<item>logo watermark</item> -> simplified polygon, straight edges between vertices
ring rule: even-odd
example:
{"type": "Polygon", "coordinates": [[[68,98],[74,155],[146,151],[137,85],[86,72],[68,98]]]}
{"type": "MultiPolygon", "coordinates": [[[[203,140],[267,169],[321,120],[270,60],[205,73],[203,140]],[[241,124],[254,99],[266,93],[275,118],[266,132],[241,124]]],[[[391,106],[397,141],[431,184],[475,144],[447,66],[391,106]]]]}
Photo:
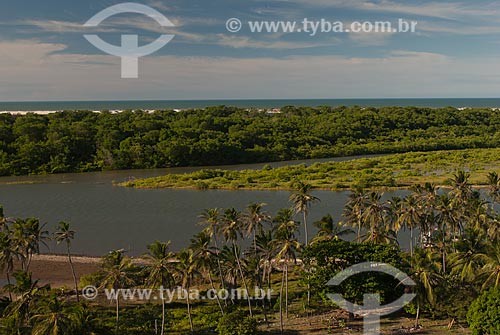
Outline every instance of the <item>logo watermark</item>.
{"type": "MultiPolygon", "coordinates": [[[[380,335],[380,317],[391,314],[403,308],[415,298],[417,294],[410,294],[406,293],[401,297],[392,303],[385,305],[380,305],[380,294],[364,294],[363,306],[352,303],[346,300],[339,294],[329,294],[328,297],[341,308],[349,312],[362,315],[364,319],[364,335],[380,335]]],[[[378,272],[387,274],[398,280],[405,286],[415,286],[416,284],[409,276],[389,264],[372,262],[367,262],[355,265],[342,271],[328,282],[328,286],[338,286],[346,279],[354,275],[370,272],[378,272]]]]}
{"type": "MultiPolygon", "coordinates": [[[[193,301],[200,300],[244,300],[248,299],[253,300],[271,300],[273,290],[266,290],[256,287],[252,293],[244,289],[233,289],[229,290],[223,289],[219,290],[211,289],[203,293],[195,289],[187,290],[180,287],[173,289],[166,289],[161,287],[157,289],[106,289],[102,290],[101,295],[108,300],[113,300],[120,299],[126,301],[163,301],[166,303],[171,303],[176,300],[185,300],[188,298],[193,301]]],[[[87,300],[93,300],[97,299],[100,293],[98,289],[94,286],[86,286],[81,292],[83,297],[87,300]]]]}
{"type": "Polygon", "coordinates": [[[300,21],[247,21],[244,23],[238,18],[231,18],[226,21],[226,28],[229,33],[237,33],[248,27],[249,33],[300,33],[307,34],[312,37],[320,33],[416,33],[418,22],[406,20],[401,18],[396,21],[356,21],[349,23],[345,23],[341,21],[334,21],[326,19],[313,20],[306,18],[300,21]]]}
{"type": "MultiPolygon", "coordinates": [[[[144,46],[139,46],[139,39],[138,35],[122,35],[121,40],[121,46],[112,45],[104,41],[96,35],[89,35],[87,34],[83,36],[92,44],[99,49],[107,53],[121,58],[121,78],[138,78],[138,61],[140,57],[149,55],[157,51],[162,48],[173,39],[175,35],[162,34],[156,41],[144,46]]],[[[117,14],[128,13],[136,13],[148,16],[156,21],[161,27],[174,27],[174,24],[162,14],[155,9],[138,3],[122,3],[107,8],[97,14],[85,23],[83,27],[96,27],[106,19],[117,14]]]]}

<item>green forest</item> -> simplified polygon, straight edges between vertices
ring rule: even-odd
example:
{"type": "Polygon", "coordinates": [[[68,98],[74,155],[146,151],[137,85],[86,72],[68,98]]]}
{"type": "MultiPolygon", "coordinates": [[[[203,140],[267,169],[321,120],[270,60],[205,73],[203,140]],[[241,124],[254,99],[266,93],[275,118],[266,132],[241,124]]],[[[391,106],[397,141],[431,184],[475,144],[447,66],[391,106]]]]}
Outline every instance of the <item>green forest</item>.
{"type": "Polygon", "coordinates": [[[453,108],[442,108],[438,109],[407,107],[364,108],[358,107],[284,107],[281,114],[268,114],[262,111],[241,109],[221,106],[180,112],[170,111],[158,111],[151,113],[140,111],[128,111],[116,114],[108,112],[96,113],[89,111],[62,112],[46,115],[29,114],[25,115],[0,114],[0,175],[19,175],[143,168],[214,165],[265,162],[299,159],[417,151],[450,150],[472,148],[491,148],[500,146],[500,119],[497,111],[486,109],[469,109],[461,111],[453,108]]]}

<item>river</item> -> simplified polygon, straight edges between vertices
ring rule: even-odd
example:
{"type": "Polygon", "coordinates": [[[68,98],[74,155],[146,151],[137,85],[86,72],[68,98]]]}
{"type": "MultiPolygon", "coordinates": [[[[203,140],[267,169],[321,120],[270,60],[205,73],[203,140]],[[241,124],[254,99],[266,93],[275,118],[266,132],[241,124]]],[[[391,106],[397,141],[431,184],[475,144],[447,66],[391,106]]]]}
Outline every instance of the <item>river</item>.
{"type": "MultiPolygon", "coordinates": [[[[171,240],[173,250],[178,250],[186,246],[192,236],[200,230],[198,215],[205,209],[214,207],[223,208],[233,207],[241,210],[251,202],[263,202],[267,204],[266,211],[273,215],[278,209],[291,206],[288,201],[290,191],[233,191],[211,190],[204,191],[192,190],[158,189],[149,190],[115,187],[112,182],[120,182],[132,177],[137,178],[153,177],[171,173],[192,172],[201,168],[189,168],[145,170],[110,171],[90,173],[15,177],[0,177],[0,202],[4,207],[5,215],[9,217],[35,217],[47,224],[47,229],[53,231],[58,221],[68,221],[76,232],[76,237],[72,244],[73,253],[94,256],[102,255],[113,249],[124,249],[131,255],[138,255],[144,252],[146,245],[156,240],[166,241],[171,240]]],[[[314,191],[314,195],[322,200],[311,209],[309,222],[313,222],[329,212],[337,220],[339,220],[349,192],[314,191]]],[[[338,161],[354,158],[344,158],[268,163],[274,167],[290,164],[310,164],[315,162],[338,161]]],[[[266,164],[224,166],[225,169],[253,169],[260,168],[266,164]]],[[[63,252],[62,247],[49,243],[50,251],[42,247],[42,252],[63,252]]],[[[401,195],[401,192],[389,192],[385,196],[401,195]]],[[[310,236],[314,233],[311,223],[310,236]]]]}

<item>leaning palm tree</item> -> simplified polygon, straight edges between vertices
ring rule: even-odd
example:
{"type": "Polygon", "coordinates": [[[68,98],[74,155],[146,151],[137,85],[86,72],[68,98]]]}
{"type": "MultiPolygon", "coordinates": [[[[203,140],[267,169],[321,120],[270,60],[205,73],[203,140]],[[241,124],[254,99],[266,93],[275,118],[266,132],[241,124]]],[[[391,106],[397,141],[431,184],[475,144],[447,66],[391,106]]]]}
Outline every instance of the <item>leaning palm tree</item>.
{"type": "Polygon", "coordinates": [[[57,230],[54,234],[57,244],[64,242],[66,245],[68,259],[70,266],[74,283],[77,300],[79,303],[79,296],[78,283],[71,255],[71,241],[74,239],[75,233],[74,231],[70,230],[70,224],[62,221],[58,224],[57,230]]]}
{"type": "MultiPolygon", "coordinates": [[[[212,271],[215,260],[218,256],[216,250],[210,246],[211,240],[208,232],[203,231],[195,235],[191,240],[190,250],[193,250],[193,258],[197,268],[206,274],[209,280],[211,287],[214,292],[216,291],[214,283],[212,276],[212,271]]],[[[216,294],[216,300],[219,307],[222,315],[224,315],[224,310],[222,307],[219,297],[216,294]]]]}
{"type": "Polygon", "coordinates": [[[282,302],[283,294],[283,283],[285,286],[285,306],[286,316],[288,319],[288,270],[290,261],[297,261],[296,253],[301,249],[301,245],[295,236],[299,226],[297,222],[293,221],[290,216],[289,220],[284,220],[281,222],[276,230],[275,237],[273,242],[277,250],[276,261],[283,261],[282,270],[282,280],[280,290],[280,324],[281,332],[283,332],[283,312],[282,308],[283,304],[282,302]]]}
{"type": "Polygon", "coordinates": [[[119,310],[120,306],[119,302],[120,294],[120,290],[135,285],[136,282],[135,277],[137,273],[137,269],[133,264],[131,259],[124,256],[124,250],[114,250],[104,257],[102,264],[102,273],[103,277],[100,288],[113,289],[115,294],[116,308],[115,313],[115,333],[119,335],[119,310]]]}
{"type": "Polygon", "coordinates": [[[309,243],[308,234],[307,218],[308,216],[310,207],[315,203],[319,202],[321,200],[311,194],[312,185],[305,183],[301,181],[296,181],[293,185],[295,193],[291,194],[290,199],[293,209],[296,214],[302,213],[303,217],[303,221],[305,234],[305,241],[306,247],[309,243]]]}
{"type": "Polygon", "coordinates": [[[190,327],[191,333],[195,332],[194,331],[194,327],[192,319],[191,309],[190,292],[189,292],[194,278],[197,273],[196,265],[193,259],[193,251],[189,249],[184,250],[177,254],[177,261],[174,276],[178,281],[183,289],[187,292],[186,297],[187,309],[190,327]]]}
{"type": "MultiPolygon", "coordinates": [[[[236,244],[237,238],[242,236],[242,221],[241,214],[233,208],[234,209],[227,209],[224,214],[222,233],[226,241],[227,242],[232,244],[234,250],[237,263],[239,271],[244,288],[247,293],[249,292],[248,289],[245,276],[241,265],[240,256],[237,252],[238,249],[236,244]]],[[[252,306],[250,298],[248,293],[246,294],[249,308],[249,313],[252,318],[253,315],[252,310],[252,306]]]]}
{"type": "MultiPolygon", "coordinates": [[[[148,252],[143,256],[147,264],[144,269],[146,276],[145,284],[151,288],[158,288],[163,290],[171,287],[174,281],[172,273],[173,265],[172,261],[176,255],[169,250],[170,242],[162,242],[156,241],[148,246],[148,252]]],[[[161,335],[164,335],[165,325],[165,298],[161,295],[162,306],[161,335]]]]}

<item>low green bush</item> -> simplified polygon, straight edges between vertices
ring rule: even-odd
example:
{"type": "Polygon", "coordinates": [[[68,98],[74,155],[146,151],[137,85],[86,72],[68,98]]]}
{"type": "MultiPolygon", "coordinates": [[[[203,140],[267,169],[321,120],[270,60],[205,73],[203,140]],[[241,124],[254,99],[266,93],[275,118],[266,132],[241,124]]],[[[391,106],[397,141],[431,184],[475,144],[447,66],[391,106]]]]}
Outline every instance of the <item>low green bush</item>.
{"type": "Polygon", "coordinates": [[[467,314],[467,319],[473,335],[500,335],[500,288],[494,288],[485,292],[472,303],[467,314]]]}
{"type": "Polygon", "coordinates": [[[253,335],[257,334],[257,325],[256,320],[248,316],[247,312],[239,310],[227,314],[220,319],[217,329],[219,335],[253,335]]]}

